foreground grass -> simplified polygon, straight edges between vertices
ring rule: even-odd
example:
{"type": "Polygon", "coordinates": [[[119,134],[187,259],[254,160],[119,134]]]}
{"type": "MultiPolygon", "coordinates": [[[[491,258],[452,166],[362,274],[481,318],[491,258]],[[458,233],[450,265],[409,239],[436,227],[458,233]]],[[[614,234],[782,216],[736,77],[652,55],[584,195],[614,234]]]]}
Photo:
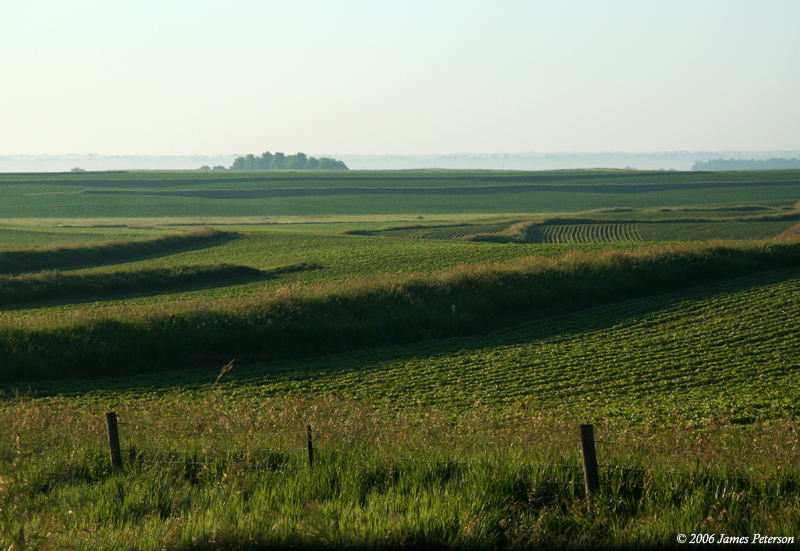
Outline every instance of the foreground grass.
{"type": "Polygon", "coordinates": [[[104,442],[103,412],[113,404],[100,399],[77,406],[71,401],[14,399],[3,404],[0,414],[0,464],[2,468],[0,541],[4,548],[152,549],[381,548],[501,549],[615,547],[635,549],[673,545],[678,534],[709,533],[751,537],[756,533],[795,538],[800,519],[800,471],[791,459],[800,451],[797,425],[785,422],[747,427],[716,426],[702,430],[651,430],[604,422],[596,426],[602,486],[590,512],[584,495],[576,423],[567,411],[543,412],[532,403],[499,410],[479,407],[456,416],[433,409],[396,411],[337,399],[271,397],[258,404],[239,402],[218,389],[190,398],[179,393],[144,403],[117,404],[125,463],[121,472],[110,469],[104,442]],[[316,454],[313,468],[308,468],[305,425],[314,427],[316,454]]]}

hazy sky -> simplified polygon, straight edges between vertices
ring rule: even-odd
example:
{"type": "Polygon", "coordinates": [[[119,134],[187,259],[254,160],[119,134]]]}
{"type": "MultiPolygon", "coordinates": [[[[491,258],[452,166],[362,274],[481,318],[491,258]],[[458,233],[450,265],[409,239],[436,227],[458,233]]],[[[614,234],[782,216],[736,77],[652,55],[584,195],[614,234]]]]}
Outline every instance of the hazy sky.
{"type": "Polygon", "coordinates": [[[482,1],[366,1],[122,0],[82,1],[4,0],[0,3],[0,155],[85,153],[181,155],[278,151],[317,154],[420,154],[577,151],[778,150],[800,149],[800,2],[796,0],[482,1]]]}

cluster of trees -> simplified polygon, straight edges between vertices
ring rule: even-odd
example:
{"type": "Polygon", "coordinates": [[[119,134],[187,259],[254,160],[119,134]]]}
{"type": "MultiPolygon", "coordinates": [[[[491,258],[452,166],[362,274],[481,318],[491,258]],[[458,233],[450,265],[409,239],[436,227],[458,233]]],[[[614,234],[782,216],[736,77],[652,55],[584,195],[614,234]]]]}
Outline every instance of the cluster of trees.
{"type": "Polygon", "coordinates": [[[796,169],[800,168],[800,158],[793,158],[789,159],[779,158],[773,158],[765,160],[727,160],[721,159],[695,162],[691,170],[725,171],[723,170],[769,170],[796,169]]]}
{"type": "Polygon", "coordinates": [[[291,169],[347,170],[348,168],[344,162],[326,157],[316,158],[307,156],[303,153],[297,153],[294,155],[285,155],[279,152],[273,154],[268,151],[257,157],[252,154],[236,158],[230,168],[233,170],[268,170],[291,169]]]}

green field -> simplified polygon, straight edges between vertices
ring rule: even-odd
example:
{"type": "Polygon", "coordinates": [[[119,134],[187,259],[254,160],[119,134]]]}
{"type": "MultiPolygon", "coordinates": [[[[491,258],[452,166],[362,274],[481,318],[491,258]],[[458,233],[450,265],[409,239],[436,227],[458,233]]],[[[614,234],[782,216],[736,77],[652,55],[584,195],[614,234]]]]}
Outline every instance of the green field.
{"type": "Polygon", "coordinates": [[[705,173],[606,171],[505,172],[435,170],[384,172],[132,172],[0,175],[0,545],[4,548],[154,549],[383,548],[499,549],[676,546],[677,534],[800,537],[800,370],[796,324],[800,314],[800,171],[705,173]],[[582,422],[596,425],[601,489],[587,509],[577,430],[582,422]],[[119,414],[124,467],[110,468],[103,415],[111,410],[119,414]],[[314,429],[315,464],[308,467],[306,425],[314,429]]]}
{"type": "Polygon", "coordinates": [[[75,218],[204,217],[249,216],[253,217],[403,214],[477,214],[575,212],[601,208],[646,208],[760,202],[791,205],[797,202],[796,192],[800,182],[800,170],[731,173],[596,171],[513,172],[471,171],[321,172],[231,172],[227,173],[169,172],[98,173],[89,175],[0,175],[0,218],[75,218]]]}

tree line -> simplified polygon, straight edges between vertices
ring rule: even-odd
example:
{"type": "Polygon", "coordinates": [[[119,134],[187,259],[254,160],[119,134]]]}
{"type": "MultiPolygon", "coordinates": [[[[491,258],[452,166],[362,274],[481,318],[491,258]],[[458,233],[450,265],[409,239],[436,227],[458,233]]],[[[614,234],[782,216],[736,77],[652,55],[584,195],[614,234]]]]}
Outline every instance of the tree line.
{"type": "Polygon", "coordinates": [[[695,171],[702,170],[714,171],[735,170],[771,170],[794,169],[800,168],[800,158],[793,158],[789,159],[779,158],[773,158],[765,160],[728,160],[720,159],[695,162],[691,169],[695,171]]]}
{"type": "Polygon", "coordinates": [[[307,156],[303,153],[297,153],[293,155],[285,155],[279,152],[274,153],[266,152],[258,156],[251,154],[241,157],[236,158],[231,166],[231,170],[269,170],[292,169],[349,170],[343,161],[325,157],[316,158],[307,156]]]}

